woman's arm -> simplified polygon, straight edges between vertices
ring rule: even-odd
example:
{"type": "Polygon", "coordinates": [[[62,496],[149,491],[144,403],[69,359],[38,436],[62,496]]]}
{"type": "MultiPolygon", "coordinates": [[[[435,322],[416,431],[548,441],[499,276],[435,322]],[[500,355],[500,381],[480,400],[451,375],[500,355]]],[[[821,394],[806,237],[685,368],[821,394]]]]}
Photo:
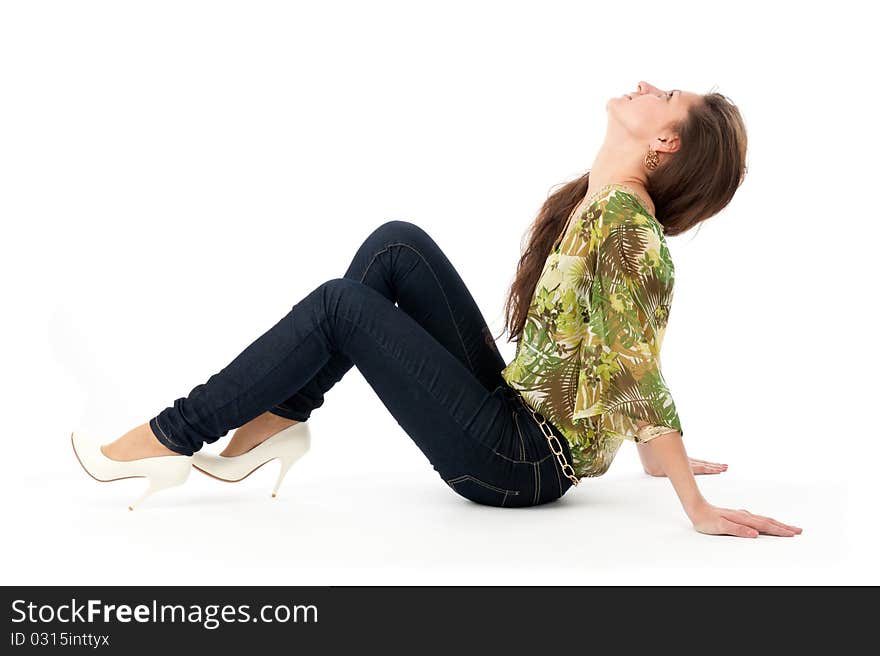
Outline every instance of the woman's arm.
{"type": "Polygon", "coordinates": [[[670,431],[638,446],[645,447],[648,460],[656,465],[670,480],[688,517],[693,518],[692,514],[698,509],[700,505],[708,503],[702,496],[690,467],[681,436],[678,431],[670,431]]]}
{"type": "MultiPolygon", "coordinates": [[[[665,477],[666,474],[651,452],[650,446],[644,443],[637,443],[637,449],[644,471],[649,475],[657,477],[665,477]]],[[[727,470],[727,463],[719,463],[688,457],[688,460],[692,473],[696,475],[711,474],[718,474],[727,470]]],[[[637,421],[638,429],[649,424],[645,421],[637,421]]]]}
{"type": "Polygon", "coordinates": [[[784,524],[768,517],[753,514],[743,509],[737,510],[713,506],[701,494],[690,466],[680,433],[676,430],[658,436],[645,443],[651,458],[657,462],[671,482],[687,515],[697,531],[708,534],[722,534],[743,537],[757,537],[759,532],[788,537],[801,533],[801,528],[784,524]]]}

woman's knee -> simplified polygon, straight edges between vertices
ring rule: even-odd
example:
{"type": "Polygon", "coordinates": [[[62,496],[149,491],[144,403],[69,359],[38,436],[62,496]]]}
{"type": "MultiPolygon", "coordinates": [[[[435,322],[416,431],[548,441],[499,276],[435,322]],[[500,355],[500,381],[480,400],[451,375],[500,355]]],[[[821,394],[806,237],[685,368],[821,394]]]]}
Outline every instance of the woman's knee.
{"type": "Polygon", "coordinates": [[[327,280],[318,286],[313,293],[318,296],[319,306],[324,312],[326,316],[331,317],[341,314],[348,316],[355,315],[366,308],[370,310],[372,304],[386,302],[386,298],[379,292],[365,283],[346,277],[340,277],[327,280]]]}
{"type": "Polygon", "coordinates": [[[417,247],[432,240],[424,229],[414,223],[403,220],[389,220],[375,228],[365,241],[365,243],[384,246],[401,243],[417,247]]]}
{"type": "Polygon", "coordinates": [[[324,322],[338,347],[346,342],[356,325],[360,325],[384,311],[387,311],[389,300],[373,287],[351,278],[342,277],[327,280],[319,285],[312,293],[313,298],[308,301],[316,315],[318,323],[324,322]]]}
{"type": "Polygon", "coordinates": [[[342,299],[360,295],[364,293],[367,287],[364,283],[358,281],[350,278],[342,277],[327,280],[319,285],[313,292],[319,295],[325,304],[342,299]]]}
{"type": "Polygon", "coordinates": [[[385,282],[392,280],[394,276],[390,275],[391,269],[399,268],[405,271],[410,271],[421,262],[425,262],[432,266],[441,261],[443,254],[439,247],[423,228],[411,222],[402,220],[391,220],[383,223],[374,229],[361,244],[344,276],[362,281],[367,281],[369,271],[374,268],[384,268],[386,273],[378,277],[374,275],[369,279],[387,294],[394,290],[385,290],[385,282]]]}

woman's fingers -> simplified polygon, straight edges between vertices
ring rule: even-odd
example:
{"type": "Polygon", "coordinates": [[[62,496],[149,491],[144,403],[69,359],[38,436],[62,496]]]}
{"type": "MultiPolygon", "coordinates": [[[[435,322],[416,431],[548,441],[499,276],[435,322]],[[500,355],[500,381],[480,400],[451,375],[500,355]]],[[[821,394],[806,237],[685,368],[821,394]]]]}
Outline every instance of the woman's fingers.
{"type": "Polygon", "coordinates": [[[690,463],[693,465],[702,465],[706,466],[715,467],[726,468],[727,464],[723,463],[719,463],[695,458],[689,458],[690,463]]]}
{"type": "Polygon", "coordinates": [[[749,537],[754,538],[758,536],[759,531],[751,527],[731,521],[721,516],[720,520],[721,528],[725,534],[728,534],[740,537],[749,537]]]}
{"type": "Polygon", "coordinates": [[[714,474],[721,473],[726,470],[727,466],[717,463],[713,463],[697,459],[689,459],[692,471],[695,474],[714,474]]]}
{"type": "Polygon", "coordinates": [[[773,535],[788,537],[792,537],[801,530],[796,527],[790,527],[770,518],[761,516],[755,515],[743,509],[728,512],[727,518],[731,520],[759,530],[761,532],[773,535]]]}
{"type": "Polygon", "coordinates": [[[746,517],[755,518],[753,519],[768,523],[782,529],[794,532],[800,532],[800,528],[792,525],[788,525],[772,518],[755,514],[740,508],[738,512],[743,513],[746,517]]]}
{"type": "Polygon", "coordinates": [[[762,520],[765,520],[783,529],[792,531],[799,534],[802,530],[801,528],[793,525],[788,525],[772,518],[754,514],[744,509],[740,509],[740,512],[742,512],[762,520]]]}
{"type": "Polygon", "coordinates": [[[691,458],[691,462],[706,464],[710,465],[714,465],[726,467],[727,465],[724,463],[718,463],[710,461],[706,461],[701,459],[691,458]]]}

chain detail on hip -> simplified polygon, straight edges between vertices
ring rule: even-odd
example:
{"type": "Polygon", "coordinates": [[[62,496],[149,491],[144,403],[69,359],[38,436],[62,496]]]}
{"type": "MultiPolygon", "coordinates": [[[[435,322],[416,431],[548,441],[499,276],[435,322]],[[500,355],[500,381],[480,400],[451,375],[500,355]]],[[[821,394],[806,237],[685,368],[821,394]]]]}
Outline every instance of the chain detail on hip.
{"type": "Polygon", "coordinates": [[[511,388],[519,400],[530,412],[546,437],[552,453],[556,458],[565,476],[570,479],[573,485],[577,486],[580,480],[577,476],[572,466],[566,461],[561,444],[557,436],[552,433],[548,423],[542,413],[536,411],[529,405],[515,388],[511,388]]]}

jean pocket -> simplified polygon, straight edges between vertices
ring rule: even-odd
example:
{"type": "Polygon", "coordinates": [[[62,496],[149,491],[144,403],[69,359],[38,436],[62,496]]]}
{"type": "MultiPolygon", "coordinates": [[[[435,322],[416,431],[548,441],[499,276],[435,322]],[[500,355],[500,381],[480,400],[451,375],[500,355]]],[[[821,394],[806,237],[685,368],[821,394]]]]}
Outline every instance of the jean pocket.
{"type": "Polygon", "coordinates": [[[487,505],[503,507],[509,504],[511,500],[520,495],[520,491],[506,489],[483,481],[478,478],[468,474],[462,475],[444,480],[457,494],[476,503],[487,505]]]}

